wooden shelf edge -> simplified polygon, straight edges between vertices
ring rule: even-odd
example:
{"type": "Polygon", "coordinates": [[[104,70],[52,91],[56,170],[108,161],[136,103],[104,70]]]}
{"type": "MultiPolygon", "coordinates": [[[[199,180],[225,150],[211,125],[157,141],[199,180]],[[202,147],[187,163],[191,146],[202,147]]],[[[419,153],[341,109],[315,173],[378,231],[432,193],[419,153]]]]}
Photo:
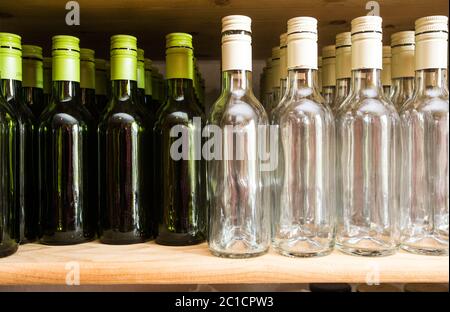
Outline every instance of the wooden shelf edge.
{"type": "Polygon", "coordinates": [[[79,271],[80,285],[179,284],[246,284],[334,282],[359,283],[449,283],[449,258],[414,255],[400,251],[396,255],[378,258],[368,258],[345,255],[337,251],[326,257],[300,259],[281,256],[272,251],[261,257],[249,259],[224,259],[215,257],[210,254],[205,244],[186,247],[175,247],[159,246],[152,242],[144,244],[121,246],[104,245],[97,242],[93,242],[79,245],[57,247],[32,244],[22,246],[16,254],[0,260],[0,285],[67,285],[79,271]]]}

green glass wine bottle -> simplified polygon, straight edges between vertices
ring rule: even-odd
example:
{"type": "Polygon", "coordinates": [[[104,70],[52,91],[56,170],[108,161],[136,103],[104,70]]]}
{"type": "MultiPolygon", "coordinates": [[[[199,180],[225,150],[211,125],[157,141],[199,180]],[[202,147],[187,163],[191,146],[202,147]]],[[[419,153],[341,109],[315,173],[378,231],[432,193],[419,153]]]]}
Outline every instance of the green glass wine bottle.
{"type": "Polygon", "coordinates": [[[95,89],[96,107],[100,113],[100,116],[106,107],[108,101],[107,92],[108,86],[107,88],[108,83],[107,74],[107,65],[105,59],[95,59],[95,89]]]}
{"type": "Polygon", "coordinates": [[[145,53],[143,49],[138,48],[137,51],[137,98],[140,105],[145,106],[145,66],[144,55],[145,53]]]}
{"type": "Polygon", "coordinates": [[[22,59],[23,79],[22,83],[23,89],[23,95],[25,103],[31,110],[35,118],[38,118],[42,112],[45,106],[43,88],[43,66],[42,47],[31,45],[22,45],[23,52],[22,59]]]}
{"type": "MultiPolygon", "coordinates": [[[[18,247],[19,239],[20,217],[16,199],[18,196],[18,159],[17,147],[19,139],[19,122],[15,111],[11,105],[4,99],[3,83],[0,83],[0,189],[0,258],[10,255],[17,251],[18,247]]],[[[20,37],[2,33],[0,33],[0,81],[7,79],[17,80],[21,74],[14,69],[20,61],[20,37]]]]}
{"type": "Polygon", "coordinates": [[[95,191],[94,181],[96,156],[95,145],[95,130],[93,118],[81,101],[80,76],[80,57],[79,38],[61,35],[52,37],[52,76],[53,84],[51,100],[48,108],[44,110],[40,118],[39,131],[39,184],[41,193],[40,208],[41,243],[52,245],[65,245],[81,243],[91,240],[95,237],[96,229],[96,207],[92,205],[92,197],[91,192],[95,191]]]}
{"type": "Polygon", "coordinates": [[[48,105],[50,101],[52,86],[52,58],[50,57],[44,57],[43,60],[43,98],[44,106],[42,111],[40,112],[42,113],[48,105]]]}
{"type": "Polygon", "coordinates": [[[205,238],[205,218],[206,212],[204,196],[205,178],[203,161],[199,152],[201,148],[201,124],[204,119],[203,114],[197,105],[194,97],[193,80],[192,36],[184,33],[173,33],[166,36],[166,75],[168,82],[168,93],[167,100],[159,111],[154,129],[155,147],[156,154],[155,161],[156,176],[161,182],[155,192],[163,197],[155,201],[163,205],[159,207],[159,226],[156,242],[165,245],[189,245],[202,242],[205,238]]]}
{"type": "Polygon", "coordinates": [[[99,165],[100,223],[100,239],[102,243],[113,244],[127,244],[143,242],[151,238],[152,233],[149,206],[151,198],[152,182],[152,165],[149,161],[151,150],[151,128],[147,113],[138,102],[137,93],[137,40],[134,36],[122,35],[111,36],[111,68],[112,94],[98,127],[99,149],[99,165]]]}
{"type": "Polygon", "coordinates": [[[90,49],[82,48],[80,50],[80,77],[81,99],[82,105],[86,107],[86,108],[94,119],[95,122],[97,122],[99,118],[101,112],[99,108],[97,107],[96,102],[95,83],[96,85],[95,76],[96,78],[95,69],[95,51],[90,49]]]}
{"type": "Polygon", "coordinates": [[[34,118],[33,114],[26,104],[23,98],[22,81],[22,57],[21,37],[17,35],[5,33],[0,33],[0,39],[2,42],[0,45],[0,62],[4,64],[6,68],[1,73],[5,72],[1,80],[2,90],[4,98],[14,110],[18,119],[18,141],[16,145],[19,175],[17,177],[18,185],[16,186],[18,191],[16,199],[20,215],[20,229],[19,227],[20,241],[23,243],[34,241],[37,235],[37,204],[35,187],[34,172],[35,168],[33,158],[35,150],[35,131],[34,118]]]}

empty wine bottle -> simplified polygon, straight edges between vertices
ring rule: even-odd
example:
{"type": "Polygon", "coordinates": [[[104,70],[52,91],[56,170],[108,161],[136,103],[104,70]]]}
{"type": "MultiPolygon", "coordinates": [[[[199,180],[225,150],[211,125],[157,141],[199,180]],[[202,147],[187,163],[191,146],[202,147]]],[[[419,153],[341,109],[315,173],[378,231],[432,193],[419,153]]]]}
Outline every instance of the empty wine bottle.
{"type": "Polygon", "coordinates": [[[392,91],[392,101],[398,112],[404,104],[412,98],[414,90],[414,65],[415,43],[415,36],[414,31],[405,31],[394,33],[391,37],[392,67],[391,70],[393,90],[392,91]]]}
{"type": "Polygon", "coordinates": [[[106,61],[103,59],[99,59],[95,58],[95,96],[96,100],[95,104],[100,116],[105,109],[108,101],[108,97],[107,95],[109,82],[107,76],[107,70],[106,61]]]}
{"type": "Polygon", "coordinates": [[[336,66],[335,70],[336,78],[336,85],[335,98],[332,105],[332,109],[335,114],[341,105],[348,96],[350,92],[351,82],[351,32],[345,32],[337,35],[335,41],[336,53],[336,66]]]}
{"type": "Polygon", "coordinates": [[[23,45],[22,65],[23,69],[23,79],[22,83],[23,91],[23,97],[26,104],[32,112],[35,118],[39,117],[45,106],[43,88],[43,65],[42,48],[38,46],[28,45],[23,45]]]}
{"type": "Polygon", "coordinates": [[[100,118],[98,129],[99,153],[99,186],[100,226],[99,235],[102,243],[113,244],[127,244],[143,242],[151,238],[150,203],[152,192],[152,165],[149,161],[149,156],[151,152],[151,132],[150,123],[147,119],[147,113],[139,103],[137,96],[137,40],[134,36],[122,35],[111,36],[111,67],[112,95],[103,114],[100,118]]]}
{"type": "Polygon", "coordinates": [[[81,99],[82,103],[90,113],[96,123],[98,121],[101,111],[96,104],[95,84],[96,84],[95,77],[96,79],[95,60],[95,51],[90,49],[80,48],[80,77],[81,99]]]}
{"type": "Polygon", "coordinates": [[[6,63],[9,68],[4,72],[9,74],[4,76],[1,80],[3,96],[15,112],[19,122],[18,143],[17,141],[19,174],[17,177],[19,184],[17,185],[18,191],[17,204],[20,210],[20,241],[23,243],[34,241],[37,235],[37,205],[35,184],[36,168],[34,161],[34,154],[36,150],[35,142],[35,119],[31,111],[25,102],[23,97],[22,82],[22,62],[21,57],[22,53],[21,40],[20,36],[2,33],[0,36],[4,38],[0,49],[7,53],[0,53],[0,57],[3,58],[2,62],[6,63]],[[18,49],[18,54],[10,53],[8,50],[18,49]],[[15,76],[10,75],[10,72],[16,72],[15,76]]]}
{"type": "Polygon", "coordinates": [[[438,255],[448,255],[449,243],[449,125],[449,107],[448,84],[445,78],[448,64],[448,18],[444,16],[428,16],[416,20],[415,25],[416,50],[415,55],[416,86],[413,98],[404,105],[400,112],[402,123],[403,163],[401,191],[401,247],[406,250],[417,254],[438,255]]]}
{"type": "Polygon", "coordinates": [[[335,45],[327,45],[322,50],[322,96],[324,97],[326,105],[331,108],[333,106],[333,102],[335,97],[336,81],[335,71],[336,63],[336,50],[335,45]]]}
{"type": "Polygon", "coordinates": [[[21,62],[21,39],[19,36],[5,33],[0,33],[0,82],[0,123],[0,198],[0,258],[10,255],[17,251],[20,237],[20,207],[17,203],[17,198],[19,198],[19,148],[18,150],[20,125],[15,110],[10,103],[5,100],[5,95],[3,79],[17,81],[21,79],[21,71],[17,71],[21,62]]]}
{"type": "Polygon", "coordinates": [[[389,46],[383,46],[382,54],[383,56],[383,61],[382,65],[383,67],[381,73],[381,80],[383,88],[383,92],[385,93],[386,97],[391,98],[392,94],[392,88],[391,67],[391,47],[389,46]]]}
{"type": "Polygon", "coordinates": [[[317,85],[317,20],[310,17],[298,17],[288,20],[288,53],[292,56],[288,60],[288,66],[289,86],[275,122],[279,128],[279,162],[284,164],[284,169],[276,171],[279,176],[275,178],[277,182],[276,192],[280,192],[279,196],[274,197],[277,201],[273,203],[275,211],[273,241],[275,249],[283,255],[303,257],[319,256],[328,254],[332,251],[335,241],[335,203],[334,196],[335,192],[334,169],[334,120],[333,115],[325,100],[319,93],[317,85]],[[303,53],[299,51],[308,51],[303,53]]]}
{"type": "Polygon", "coordinates": [[[94,122],[86,107],[82,105],[80,85],[80,57],[79,38],[61,35],[52,37],[52,76],[53,84],[51,101],[40,117],[39,130],[39,163],[40,209],[41,243],[52,245],[62,245],[82,243],[91,240],[95,237],[97,221],[96,217],[96,206],[92,207],[92,199],[91,192],[95,191],[94,177],[95,173],[95,133],[94,122]]]}
{"type": "Polygon", "coordinates": [[[172,33],[166,36],[166,75],[168,82],[168,95],[166,101],[158,114],[154,129],[155,143],[155,150],[158,150],[155,166],[162,169],[159,174],[162,189],[158,192],[163,195],[160,209],[158,234],[156,238],[157,243],[167,245],[190,245],[199,243],[205,240],[206,233],[205,170],[202,157],[198,152],[201,148],[202,141],[198,139],[204,119],[203,113],[196,103],[193,87],[193,57],[192,36],[184,33],[172,33]]]}
{"type": "Polygon", "coordinates": [[[382,19],[377,16],[364,16],[352,20],[352,92],[340,107],[337,113],[337,167],[339,180],[338,184],[338,209],[342,211],[338,212],[337,247],[345,253],[367,256],[381,256],[395,253],[399,244],[398,217],[398,201],[400,144],[399,117],[394,107],[383,90],[380,71],[382,67],[382,19]]]}
{"type": "Polygon", "coordinates": [[[44,57],[43,60],[43,96],[44,106],[42,111],[49,105],[52,89],[52,58],[50,57],[44,57]]]}
{"type": "Polygon", "coordinates": [[[268,189],[268,172],[270,168],[264,168],[263,159],[261,153],[268,130],[268,119],[264,108],[253,95],[252,86],[251,20],[248,16],[234,15],[222,18],[222,92],[217,101],[213,104],[208,122],[208,128],[221,138],[217,142],[219,150],[208,156],[207,168],[209,212],[209,233],[208,242],[210,251],[217,256],[235,258],[253,257],[266,253],[270,244],[270,199],[268,189]]]}

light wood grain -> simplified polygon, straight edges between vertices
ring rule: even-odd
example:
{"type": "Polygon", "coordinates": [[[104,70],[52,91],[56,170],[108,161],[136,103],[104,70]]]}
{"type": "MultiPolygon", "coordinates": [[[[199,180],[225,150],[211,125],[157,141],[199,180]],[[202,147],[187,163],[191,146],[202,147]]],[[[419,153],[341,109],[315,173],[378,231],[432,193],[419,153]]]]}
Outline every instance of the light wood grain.
{"type": "MultiPolygon", "coordinates": [[[[286,23],[289,18],[297,16],[313,16],[319,20],[319,46],[332,44],[337,33],[350,30],[350,21],[355,17],[368,14],[365,8],[367,0],[193,0],[78,0],[81,10],[81,26],[66,26],[65,21],[65,1],[57,0],[36,1],[32,0],[20,0],[8,1],[0,1],[0,31],[14,32],[22,35],[24,43],[41,45],[45,47],[44,54],[50,54],[51,36],[57,34],[72,34],[80,37],[82,47],[94,48],[98,56],[107,57],[109,50],[109,36],[119,33],[127,33],[136,35],[140,46],[145,49],[147,56],[159,60],[164,59],[164,37],[167,33],[176,31],[189,32],[194,35],[195,52],[199,58],[220,59],[220,34],[222,17],[231,14],[245,14],[252,17],[253,41],[253,53],[255,59],[264,59],[270,55],[271,47],[279,44],[279,35],[286,31],[286,23]]],[[[390,36],[393,32],[413,29],[415,19],[422,16],[439,14],[448,15],[449,5],[447,0],[378,0],[383,21],[384,42],[388,45],[390,36]]]]}
{"type": "Polygon", "coordinates": [[[378,258],[368,258],[349,256],[337,252],[325,257],[304,259],[290,258],[279,255],[272,252],[259,258],[247,259],[224,259],[215,257],[210,254],[205,244],[187,247],[171,247],[161,246],[151,243],[124,246],[104,245],[96,242],[79,245],[56,247],[33,244],[23,245],[16,254],[0,260],[0,285],[65,285],[67,272],[66,263],[74,261],[80,264],[80,285],[145,284],[218,284],[241,283],[288,283],[333,282],[364,283],[368,277],[379,277],[379,282],[436,282],[449,282],[449,258],[412,255],[401,251],[393,256],[378,258]]]}

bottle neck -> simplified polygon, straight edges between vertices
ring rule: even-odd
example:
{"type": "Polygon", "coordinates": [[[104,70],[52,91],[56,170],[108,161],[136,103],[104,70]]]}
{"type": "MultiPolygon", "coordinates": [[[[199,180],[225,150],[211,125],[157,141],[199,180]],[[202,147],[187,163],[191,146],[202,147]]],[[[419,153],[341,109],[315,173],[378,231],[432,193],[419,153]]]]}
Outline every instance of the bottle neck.
{"type": "Polygon", "coordinates": [[[345,98],[349,95],[350,91],[351,82],[351,78],[344,78],[340,79],[337,79],[336,82],[336,86],[335,95],[337,99],[341,98],[345,98]]]}
{"type": "Polygon", "coordinates": [[[12,100],[20,101],[20,100],[22,96],[22,82],[18,80],[8,79],[1,79],[1,82],[0,91],[6,101],[9,102],[12,100]]]}
{"type": "Polygon", "coordinates": [[[113,80],[112,83],[112,96],[118,100],[121,101],[135,100],[137,93],[137,82],[133,80],[113,80]]]}
{"type": "Polygon", "coordinates": [[[191,79],[175,78],[171,78],[173,79],[168,79],[168,97],[176,101],[183,101],[188,99],[193,100],[195,99],[194,94],[193,86],[193,82],[191,79]]]}
{"type": "Polygon", "coordinates": [[[228,71],[222,71],[222,91],[245,93],[252,92],[252,72],[245,70],[232,70],[228,71]]]}
{"type": "Polygon", "coordinates": [[[80,93],[80,86],[79,82],[71,81],[53,81],[53,84],[52,97],[55,101],[60,102],[65,102],[70,101],[74,98],[79,97],[80,93]]]}
{"type": "Polygon", "coordinates": [[[379,97],[383,94],[383,87],[381,81],[381,71],[378,69],[359,69],[352,71],[352,92],[360,95],[366,97],[374,98],[379,97]]]}
{"type": "Polygon", "coordinates": [[[448,94],[447,85],[447,75],[445,69],[425,69],[416,71],[416,76],[415,80],[416,88],[416,95],[436,96],[448,94]]]}
{"type": "Polygon", "coordinates": [[[311,69],[291,69],[288,73],[288,78],[289,82],[288,83],[287,96],[292,96],[297,95],[303,97],[309,96],[314,94],[319,96],[319,90],[317,84],[318,81],[317,76],[317,70],[311,69]]]}
{"type": "Polygon", "coordinates": [[[414,81],[415,81],[414,77],[403,77],[394,79],[393,80],[394,97],[401,94],[404,95],[408,97],[412,95],[414,91],[414,81]]]}

